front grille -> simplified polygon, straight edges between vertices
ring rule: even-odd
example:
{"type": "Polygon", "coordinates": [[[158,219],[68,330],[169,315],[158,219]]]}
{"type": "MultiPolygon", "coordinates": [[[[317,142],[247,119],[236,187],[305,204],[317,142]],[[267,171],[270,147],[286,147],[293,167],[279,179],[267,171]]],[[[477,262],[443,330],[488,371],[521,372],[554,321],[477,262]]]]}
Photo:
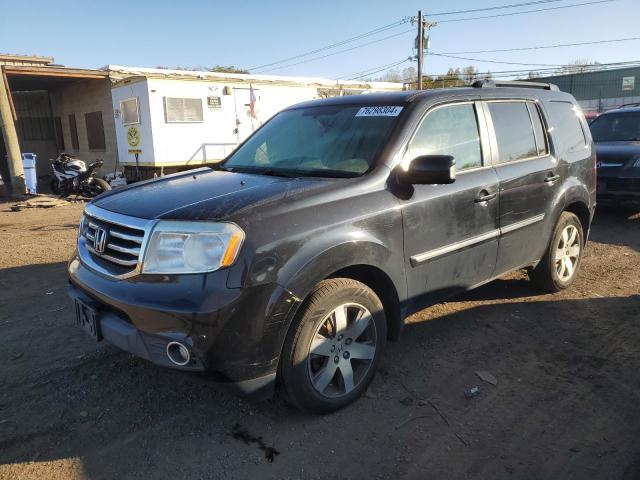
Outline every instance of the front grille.
{"type": "Polygon", "coordinates": [[[626,179],[605,179],[607,188],[608,191],[631,192],[640,193],[640,179],[632,178],[626,179]]]}
{"type": "Polygon", "coordinates": [[[133,272],[136,268],[140,259],[141,249],[144,241],[145,230],[118,223],[113,223],[100,218],[94,217],[85,213],[83,222],[82,235],[85,240],[85,246],[92,260],[110,273],[118,276],[133,272]]]}

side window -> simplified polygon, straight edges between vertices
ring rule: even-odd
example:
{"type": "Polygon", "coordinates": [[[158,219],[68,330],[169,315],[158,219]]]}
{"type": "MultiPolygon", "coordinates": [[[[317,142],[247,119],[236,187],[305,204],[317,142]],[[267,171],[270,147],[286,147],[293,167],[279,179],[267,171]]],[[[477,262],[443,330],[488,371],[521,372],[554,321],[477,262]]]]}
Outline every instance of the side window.
{"type": "Polygon", "coordinates": [[[480,139],[474,104],[459,104],[440,107],[427,114],[411,142],[408,151],[407,161],[422,155],[451,155],[455,158],[457,170],[463,170],[482,166],[482,157],[480,139]]]}
{"type": "Polygon", "coordinates": [[[533,126],[526,102],[491,102],[488,104],[496,136],[499,159],[499,163],[502,163],[534,157],[538,156],[538,149],[535,138],[533,126]]]}
{"type": "Polygon", "coordinates": [[[586,140],[580,120],[581,112],[575,105],[569,102],[552,101],[548,103],[554,123],[554,128],[553,132],[561,145],[563,151],[568,152],[574,151],[586,147],[586,140]]]}
{"type": "Polygon", "coordinates": [[[122,121],[122,123],[125,127],[126,125],[139,124],[140,123],[139,114],[138,97],[133,97],[121,101],[120,106],[122,121]]]}
{"type": "Polygon", "coordinates": [[[528,103],[529,111],[533,125],[535,137],[537,148],[537,152],[539,156],[547,155],[549,153],[547,140],[539,109],[534,103],[528,103]]]}

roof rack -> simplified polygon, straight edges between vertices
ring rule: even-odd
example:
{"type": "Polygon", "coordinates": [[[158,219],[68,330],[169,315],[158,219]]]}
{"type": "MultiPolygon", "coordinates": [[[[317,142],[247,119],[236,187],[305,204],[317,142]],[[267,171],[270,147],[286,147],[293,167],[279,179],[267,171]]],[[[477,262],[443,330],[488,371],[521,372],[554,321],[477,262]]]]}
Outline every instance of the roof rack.
{"type": "Polygon", "coordinates": [[[617,107],[617,109],[632,108],[636,107],[640,107],[640,102],[633,102],[635,103],[630,103],[621,105],[617,107]]]}
{"type": "Polygon", "coordinates": [[[519,81],[497,81],[490,79],[483,79],[473,82],[472,86],[475,88],[486,88],[507,87],[526,88],[543,89],[553,91],[560,91],[557,85],[550,83],[519,81]]]}

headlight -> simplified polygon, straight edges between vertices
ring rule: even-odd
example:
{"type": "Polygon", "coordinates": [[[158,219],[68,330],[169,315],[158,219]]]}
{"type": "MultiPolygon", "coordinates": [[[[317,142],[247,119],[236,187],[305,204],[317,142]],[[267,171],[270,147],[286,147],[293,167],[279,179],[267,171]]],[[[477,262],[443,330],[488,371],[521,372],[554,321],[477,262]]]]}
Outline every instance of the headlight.
{"type": "Polygon", "coordinates": [[[633,167],[640,168],[640,157],[638,157],[635,161],[633,165],[633,167]]]}
{"type": "Polygon", "coordinates": [[[244,232],[237,225],[230,223],[218,223],[179,221],[160,221],[153,230],[145,252],[142,269],[142,273],[165,274],[203,273],[214,271],[233,264],[237,256],[244,239],[244,232]]]}

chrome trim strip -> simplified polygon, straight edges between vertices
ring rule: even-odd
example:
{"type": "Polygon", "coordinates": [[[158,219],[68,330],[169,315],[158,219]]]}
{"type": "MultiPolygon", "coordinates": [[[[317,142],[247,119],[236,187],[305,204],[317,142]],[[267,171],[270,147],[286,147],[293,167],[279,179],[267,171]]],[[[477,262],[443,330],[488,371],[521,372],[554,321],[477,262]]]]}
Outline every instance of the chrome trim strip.
{"type": "Polygon", "coordinates": [[[129,248],[121,246],[116,244],[110,243],[109,242],[105,248],[109,249],[122,253],[129,254],[134,256],[139,257],[140,252],[140,248],[137,247],[133,248],[129,248]]]}
{"type": "Polygon", "coordinates": [[[412,266],[416,266],[429,260],[473,245],[479,243],[496,238],[500,236],[500,229],[495,229],[484,234],[451,244],[432,250],[409,257],[412,265],[412,266]]]}
{"type": "Polygon", "coordinates": [[[493,239],[514,231],[539,222],[545,218],[545,213],[522,221],[516,222],[505,227],[489,231],[489,232],[471,238],[412,256],[410,258],[411,265],[415,267],[431,259],[438,257],[493,239]]]}
{"type": "Polygon", "coordinates": [[[133,242],[140,244],[141,244],[143,240],[143,236],[136,236],[130,235],[120,232],[116,230],[109,230],[109,234],[114,237],[133,242]]]}
{"type": "Polygon", "coordinates": [[[516,222],[501,228],[501,235],[503,235],[524,227],[537,223],[543,220],[546,214],[542,214],[517,222],[516,222]]]}
{"type": "Polygon", "coordinates": [[[133,260],[124,260],[113,257],[107,254],[98,254],[90,245],[86,245],[87,250],[93,253],[98,256],[98,257],[119,265],[126,266],[134,266],[138,263],[137,259],[133,260]]]}

